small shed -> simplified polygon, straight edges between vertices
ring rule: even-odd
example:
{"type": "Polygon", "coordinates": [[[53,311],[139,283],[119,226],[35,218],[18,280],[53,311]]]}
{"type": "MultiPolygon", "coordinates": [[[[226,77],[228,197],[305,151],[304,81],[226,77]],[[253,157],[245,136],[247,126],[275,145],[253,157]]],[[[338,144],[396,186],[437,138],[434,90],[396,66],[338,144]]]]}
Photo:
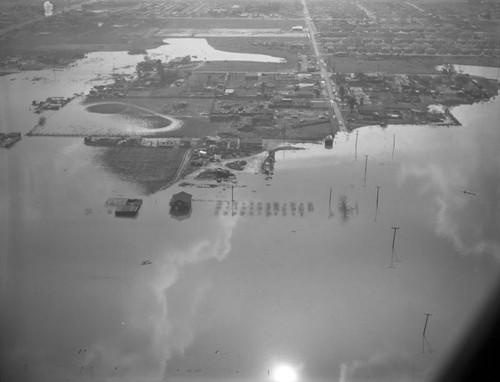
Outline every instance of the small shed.
{"type": "Polygon", "coordinates": [[[178,211],[188,211],[191,209],[192,195],[183,191],[173,195],[170,202],[171,211],[177,212],[178,211]]]}
{"type": "Polygon", "coordinates": [[[126,201],[117,205],[115,211],[115,216],[120,217],[134,217],[137,215],[140,208],[142,204],[142,199],[126,199],[126,201]]]}

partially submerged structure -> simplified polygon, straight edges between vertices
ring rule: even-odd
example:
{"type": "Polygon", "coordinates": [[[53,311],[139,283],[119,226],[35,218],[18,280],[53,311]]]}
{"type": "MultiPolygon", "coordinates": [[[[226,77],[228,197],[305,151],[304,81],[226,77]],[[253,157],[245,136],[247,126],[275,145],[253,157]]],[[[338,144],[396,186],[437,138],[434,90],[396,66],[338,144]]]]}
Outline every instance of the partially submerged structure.
{"type": "Polygon", "coordinates": [[[170,202],[170,211],[172,215],[179,215],[188,214],[191,210],[192,199],[192,195],[183,191],[173,195],[170,202]]]}
{"type": "Polygon", "coordinates": [[[140,208],[142,204],[142,199],[132,199],[117,197],[119,198],[109,198],[106,202],[106,206],[114,208],[116,217],[136,217],[140,208]]]}
{"type": "Polygon", "coordinates": [[[0,133],[0,147],[6,148],[10,148],[12,146],[20,140],[21,140],[21,133],[17,132],[14,132],[10,133],[0,133]]]}
{"type": "Polygon", "coordinates": [[[137,215],[140,208],[142,204],[142,200],[140,199],[127,199],[126,203],[125,204],[118,206],[115,211],[115,216],[120,217],[134,217],[137,215]]]}
{"type": "Polygon", "coordinates": [[[332,149],[333,145],[333,139],[334,141],[333,135],[329,135],[325,138],[324,143],[324,145],[326,149],[332,149]]]}

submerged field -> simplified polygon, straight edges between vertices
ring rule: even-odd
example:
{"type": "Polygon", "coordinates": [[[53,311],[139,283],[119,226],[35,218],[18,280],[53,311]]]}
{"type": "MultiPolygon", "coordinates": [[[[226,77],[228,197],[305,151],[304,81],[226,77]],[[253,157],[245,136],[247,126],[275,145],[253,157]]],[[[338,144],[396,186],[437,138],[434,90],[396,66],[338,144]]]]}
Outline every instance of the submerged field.
{"type": "Polygon", "coordinates": [[[147,195],[152,194],[168,186],[175,178],[187,150],[180,148],[160,148],[160,149],[140,147],[111,147],[109,148],[91,148],[98,152],[97,157],[97,162],[109,172],[116,175],[119,179],[137,184],[143,191],[147,195]]]}

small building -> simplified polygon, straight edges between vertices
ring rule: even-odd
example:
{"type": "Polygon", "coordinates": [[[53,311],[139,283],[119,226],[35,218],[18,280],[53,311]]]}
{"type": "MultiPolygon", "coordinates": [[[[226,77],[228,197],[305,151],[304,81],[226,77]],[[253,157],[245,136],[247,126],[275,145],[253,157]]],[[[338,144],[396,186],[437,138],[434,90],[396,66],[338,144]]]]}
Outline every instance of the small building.
{"type": "Polygon", "coordinates": [[[171,212],[175,213],[176,212],[186,212],[190,210],[191,209],[192,195],[183,191],[173,195],[169,204],[171,208],[171,212]]]}
{"type": "Polygon", "coordinates": [[[17,132],[14,132],[10,133],[0,133],[0,147],[6,148],[10,148],[12,146],[20,140],[21,140],[21,133],[17,132]]]}
{"type": "Polygon", "coordinates": [[[135,217],[137,214],[142,204],[142,199],[127,199],[125,203],[117,206],[115,210],[115,216],[120,217],[135,217]]]}
{"type": "Polygon", "coordinates": [[[328,135],[325,139],[324,143],[325,149],[332,149],[333,145],[333,137],[332,135],[328,135]]]}
{"type": "Polygon", "coordinates": [[[242,138],[240,141],[240,149],[243,150],[262,150],[263,148],[263,143],[262,139],[254,138],[256,139],[248,138],[242,138]]]}
{"type": "Polygon", "coordinates": [[[251,118],[253,126],[254,125],[267,124],[272,122],[274,118],[274,117],[273,113],[266,112],[264,113],[260,113],[256,114],[251,118]]]}
{"type": "Polygon", "coordinates": [[[258,73],[246,73],[245,76],[245,80],[248,81],[258,81],[258,73]]]}
{"type": "Polygon", "coordinates": [[[180,147],[185,148],[190,148],[192,145],[192,141],[189,139],[181,139],[180,142],[180,147]]]}

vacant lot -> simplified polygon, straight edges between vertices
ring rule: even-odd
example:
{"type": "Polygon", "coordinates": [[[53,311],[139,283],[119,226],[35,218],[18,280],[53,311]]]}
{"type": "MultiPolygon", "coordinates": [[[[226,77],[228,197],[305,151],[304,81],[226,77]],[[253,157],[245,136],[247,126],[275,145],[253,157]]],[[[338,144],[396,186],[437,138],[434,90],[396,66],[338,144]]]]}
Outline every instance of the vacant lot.
{"type": "Polygon", "coordinates": [[[429,74],[436,73],[435,66],[450,63],[462,65],[497,66],[495,59],[486,57],[446,56],[432,56],[398,57],[379,59],[368,59],[349,57],[336,57],[333,55],[326,56],[334,67],[332,71],[341,73],[368,72],[380,72],[390,74],[429,74]]]}

